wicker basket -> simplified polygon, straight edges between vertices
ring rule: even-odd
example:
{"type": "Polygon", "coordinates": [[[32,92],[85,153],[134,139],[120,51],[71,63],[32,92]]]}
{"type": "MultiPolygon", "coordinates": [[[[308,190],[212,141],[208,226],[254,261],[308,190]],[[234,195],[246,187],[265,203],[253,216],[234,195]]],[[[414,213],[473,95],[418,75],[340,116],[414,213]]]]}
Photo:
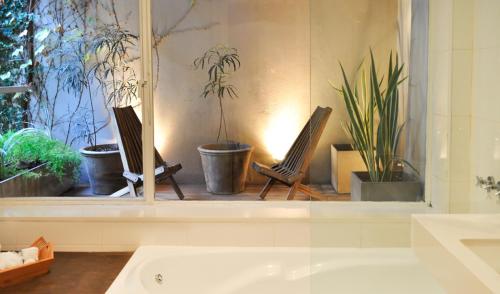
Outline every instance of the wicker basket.
{"type": "Polygon", "coordinates": [[[33,278],[43,274],[48,273],[50,267],[54,260],[54,253],[52,243],[47,242],[42,236],[32,243],[31,247],[39,247],[39,260],[34,263],[22,265],[4,270],[0,270],[0,288],[9,286],[14,285],[33,278]]]}

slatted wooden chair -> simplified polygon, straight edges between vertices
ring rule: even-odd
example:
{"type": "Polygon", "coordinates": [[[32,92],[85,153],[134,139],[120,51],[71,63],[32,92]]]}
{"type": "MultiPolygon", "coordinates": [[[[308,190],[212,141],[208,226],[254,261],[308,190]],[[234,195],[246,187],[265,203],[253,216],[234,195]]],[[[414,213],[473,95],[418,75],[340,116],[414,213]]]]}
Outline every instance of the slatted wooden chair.
{"type": "MultiPolygon", "coordinates": [[[[114,193],[111,197],[119,197],[129,192],[133,197],[137,197],[137,186],[144,180],[143,175],[142,140],[142,125],[140,121],[132,107],[128,106],[123,108],[113,108],[113,118],[116,136],[124,169],[123,176],[127,179],[128,186],[114,193]]],[[[155,147],[155,172],[156,182],[160,182],[165,180],[169,180],[178,197],[182,200],[184,196],[182,192],[174,178],[174,174],[182,168],[181,164],[176,164],[170,165],[165,162],[155,147]]]]}
{"type": "Polygon", "coordinates": [[[286,155],[283,161],[272,166],[267,166],[257,162],[253,162],[252,168],[259,173],[269,178],[259,196],[264,199],[273,185],[277,182],[284,184],[290,188],[287,199],[292,200],[298,191],[302,192],[310,197],[321,199],[325,198],[320,193],[301,183],[309,166],[311,160],[325,126],[332,111],[329,107],[324,108],[318,106],[286,155]]]}

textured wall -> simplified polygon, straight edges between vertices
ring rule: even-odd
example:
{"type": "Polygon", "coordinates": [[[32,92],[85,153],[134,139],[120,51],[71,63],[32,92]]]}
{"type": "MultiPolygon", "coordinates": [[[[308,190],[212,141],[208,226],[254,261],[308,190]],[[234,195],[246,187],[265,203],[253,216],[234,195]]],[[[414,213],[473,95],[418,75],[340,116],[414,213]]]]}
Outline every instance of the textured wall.
{"type": "Polygon", "coordinates": [[[334,85],[341,85],[341,79],[339,63],[341,61],[349,76],[353,77],[361,61],[368,57],[370,46],[373,50],[380,70],[385,72],[388,57],[391,50],[395,51],[397,43],[398,15],[398,4],[396,0],[356,0],[352,1],[336,0],[311,0],[311,108],[317,105],[330,106],[334,110],[319,145],[314,159],[311,165],[310,175],[313,182],[328,183],[330,179],[330,145],[336,143],[350,143],[341,126],[341,122],[348,119],[343,100],[334,90],[329,83],[330,80],[334,85]]]}

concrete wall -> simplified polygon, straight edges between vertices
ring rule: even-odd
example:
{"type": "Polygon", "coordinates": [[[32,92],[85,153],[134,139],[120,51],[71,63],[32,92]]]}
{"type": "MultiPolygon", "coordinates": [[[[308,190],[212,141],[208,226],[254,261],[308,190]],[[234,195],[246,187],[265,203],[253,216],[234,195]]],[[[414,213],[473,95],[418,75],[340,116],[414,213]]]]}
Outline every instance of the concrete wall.
{"type": "MultiPolygon", "coordinates": [[[[178,175],[179,183],[204,183],[200,159],[196,146],[216,141],[219,118],[217,100],[212,97],[204,99],[199,96],[207,78],[205,72],[193,70],[193,60],[215,45],[226,44],[239,50],[242,66],[231,80],[238,89],[239,98],[223,100],[231,139],[255,146],[254,160],[270,164],[282,158],[316,106],[331,106],[334,110],[311,165],[310,178],[313,183],[328,183],[330,179],[330,144],[350,142],[341,128],[341,121],[348,119],[343,100],[330,86],[329,81],[341,85],[339,61],[341,61],[349,75],[354,78],[355,70],[372,47],[380,68],[385,71],[388,53],[396,48],[397,32],[397,0],[198,0],[191,11],[189,0],[154,0],[152,12],[154,32],[157,36],[170,31],[158,47],[158,55],[154,54],[159,76],[155,92],[155,144],[165,160],[181,162],[184,168],[178,175]]],[[[137,0],[120,1],[116,7],[121,25],[136,34],[139,30],[137,0]]],[[[77,99],[74,94],[62,93],[56,106],[56,119],[61,119],[73,111],[77,99]]],[[[99,121],[108,116],[99,89],[93,89],[93,99],[99,121]]],[[[98,143],[108,143],[114,141],[112,130],[108,126],[98,134],[98,143]]],[[[63,124],[54,131],[56,137],[63,139],[67,126],[63,124]]],[[[251,182],[261,182],[265,180],[252,171],[247,179],[251,182]]],[[[87,143],[82,141],[74,143],[73,148],[83,147],[87,143]]],[[[72,126],[73,133],[81,132],[81,127],[72,126]]],[[[49,18],[47,26],[56,26],[49,18]]],[[[138,69],[139,63],[137,59],[133,66],[138,69]]],[[[88,97],[83,107],[89,107],[88,97]]]]}
{"type": "MultiPolygon", "coordinates": [[[[177,177],[181,183],[204,183],[200,160],[196,147],[201,144],[215,141],[218,124],[217,100],[199,98],[206,73],[193,71],[192,61],[207,49],[217,44],[225,44],[239,49],[242,64],[241,70],[234,75],[233,81],[239,90],[239,98],[225,100],[225,109],[229,125],[229,134],[232,139],[255,145],[254,159],[268,164],[282,157],[316,106],[331,106],[334,110],[311,165],[310,177],[312,182],[328,184],[330,177],[329,144],[348,142],[339,121],[347,119],[342,99],[333,90],[327,81],[340,85],[339,60],[343,63],[347,71],[353,75],[356,68],[372,47],[378,57],[380,68],[385,69],[386,57],[396,47],[397,27],[397,0],[372,1],[368,0],[345,1],[341,0],[243,0],[209,1],[199,1],[178,29],[209,28],[173,34],[159,47],[160,65],[160,81],[155,92],[155,134],[156,146],[166,160],[180,161],[184,167],[177,177]]],[[[187,8],[187,1],[181,0],[165,2],[156,0],[153,6],[153,27],[171,27],[187,8]]],[[[262,178],[251,172],[248,179],[252,182],[262,182],[262,178]]]]}

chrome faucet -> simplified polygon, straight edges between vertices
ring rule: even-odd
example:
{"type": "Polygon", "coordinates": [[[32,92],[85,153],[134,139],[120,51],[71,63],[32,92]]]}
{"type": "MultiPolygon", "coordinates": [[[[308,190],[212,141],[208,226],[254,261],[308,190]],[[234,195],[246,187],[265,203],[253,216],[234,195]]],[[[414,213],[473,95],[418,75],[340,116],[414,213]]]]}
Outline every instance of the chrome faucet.
{"type": "Polygon", "coordinates": [[[494,178],[495,177],[490,176],[486,178],[487,179],[477,176],[476,179],[477,180],[476,185],[477,186],[485,190],[489,193],[493,191],[496,191],[494,195],[500,198],[500,181],[496,182],[494,178]]]}

